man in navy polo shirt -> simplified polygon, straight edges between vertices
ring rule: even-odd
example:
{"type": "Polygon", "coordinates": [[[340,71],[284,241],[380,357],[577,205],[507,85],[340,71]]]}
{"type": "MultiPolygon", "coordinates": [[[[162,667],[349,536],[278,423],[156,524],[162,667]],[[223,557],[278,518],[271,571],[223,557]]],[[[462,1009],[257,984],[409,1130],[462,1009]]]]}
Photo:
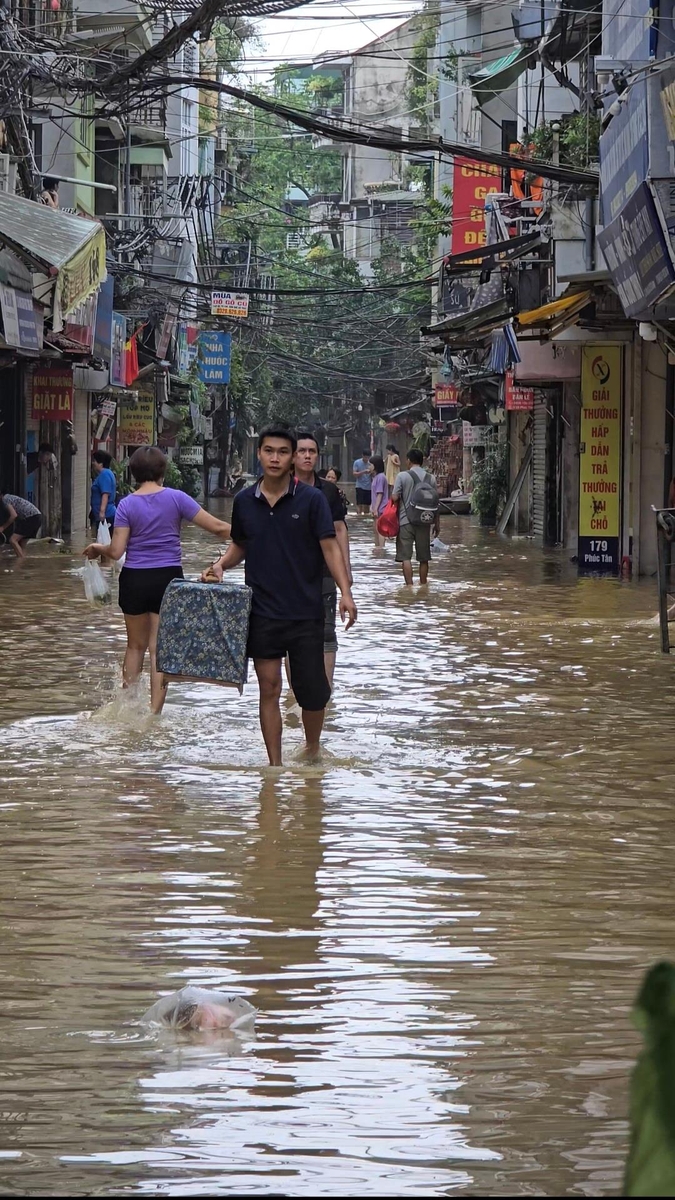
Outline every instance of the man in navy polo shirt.
{"type": "Polygon", "coordinates": [[[271,426],[260,433],[257,452],[263,473],[259,482],[239,492],[234,500],[232,518],[232,543],[225,555],[203,574],[204,581],[222,580],[223,572],[245,562],[245,578],[253,593],[248,648],[259,680],[261,727],[271,765],[281,765],[282,720],[279,706],[282,660],[288,655],[292,689],[302,710],[308,759],[318,756],[326,706],[331,692],[324,668],[324,610],[322,594],[323,563],[327,564],[341,592],[340,614],[348,630],[358,618],[344,558],[336,539],[333,519],[327,501],[320,490],[294,480],[293,469],[297,444],[295,436],[284,426],[271,426]]]}

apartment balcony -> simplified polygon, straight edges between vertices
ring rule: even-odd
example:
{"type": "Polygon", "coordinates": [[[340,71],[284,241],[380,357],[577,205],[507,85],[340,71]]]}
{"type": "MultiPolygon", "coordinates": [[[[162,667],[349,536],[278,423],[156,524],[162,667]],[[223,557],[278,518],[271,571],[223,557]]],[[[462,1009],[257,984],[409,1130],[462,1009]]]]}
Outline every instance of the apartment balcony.
{"type": "Polygon", "coordinates": [[[167,121],[167,106],[165,98],[137,105],[129,114],[129,118],[132,134],[146,141],[159,142],[165,141],[167,137],[166,125],[167,121]]]}
{"type": "Polygon", "coordinates": [[[131,0],[65,0],[74,13],[78,38],[90,44],[96,44],[98,39],[104,40],[109,44],[117,33],[133,55],[150,48],[153,43],[153,32],[156,22],[153,18],[156,8],[131,0]]]}

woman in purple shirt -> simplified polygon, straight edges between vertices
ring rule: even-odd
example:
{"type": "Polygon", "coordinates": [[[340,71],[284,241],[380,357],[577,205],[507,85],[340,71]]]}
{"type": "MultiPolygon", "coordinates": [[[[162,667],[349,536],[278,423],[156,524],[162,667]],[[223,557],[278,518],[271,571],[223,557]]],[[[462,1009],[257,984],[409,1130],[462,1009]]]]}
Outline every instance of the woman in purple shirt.
{"type": "Polygon", "coordinates": [[[371,502],[371,511],[374,523],[374,538],[376,547],[381,548],[385,547],[385,538],[377,531],[377,520],[382,513],[388,501],[389,491],[385,471],[384,462],[382,456],[373,456],[372,461],[374,477],[372,481],[371,502]]]}
{"type": "Polygon", "coordinates": [[[138,489],[118,504],[111,544],[106,547],[94,542],[83,553],[90,559],[101,557],[116,561],[127,555],[119,578],[119,600],[127,629],[127,646],[123,667],[124,686],[128,687],[141,677],[146,650],[150,652],[151,674],[151,706],[153,714],[161,713],[166,697],[167,685],[156,669],[155,655],[160,605],[169,581],[182,577],[180,532],[182,521],[189,521],[222,538],[229,538],[231,526],[203,510],[196,501],[180,490],[163,487],[168,458],[157,447],[144,446],[135,451],[128,465],[138,489]]]}

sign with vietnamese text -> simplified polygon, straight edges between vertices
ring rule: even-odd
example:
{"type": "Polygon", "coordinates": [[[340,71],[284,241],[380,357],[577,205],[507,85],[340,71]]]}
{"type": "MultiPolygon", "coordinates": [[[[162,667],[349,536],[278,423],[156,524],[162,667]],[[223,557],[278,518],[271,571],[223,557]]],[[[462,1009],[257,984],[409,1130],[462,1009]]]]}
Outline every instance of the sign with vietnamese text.
{"type": "Polygon", "coordinates": [[[490,164],[483,164],[467,158],[456,157],[454,161],[452,199],[452,228],[451,253],[456,254],[485,245],[486,239],[484,212],[486,197],[491,194],[501,192],[501,173],[499,168],[490,164]]]}
{"type": "Polygon", "coordinates": [[[204,384],[224,385],[228,384],[230,380],[231,334],[223,332],[203,332],[199,334],[198,345],[198,370],[200,379],[204,384]]]}
{"type": "Polygon", "coordinates": [[[190,446],[182,446],[180,449],[180,463],[187,465],[199,466],[203,465],[204,453],[204,449],[203,445],[194,445],[190,446]]]}
{"type": "Polygon", "coordinates": [[[622,347],[603,344],[589,344],[582,347],[580,448],[578,561],[580,574],[618,574],[620,562],[622,377],[622,347]]]}
{"type": "Polygon", "coordinates": [[[249,304],[249,295],[227,291],[217,291],[213,290],[211,300],[211,315],[240,319],[244,319],[248,316],[249,304]]]}
{"type": "Polygon", "coordinates": [[[153,445],[155,441],[155,399],[154,392],[148,391],[141,391],[135,404],[131,402],[123,402],[120,408],[118,423],[118,438],[120,443],[125,446],[153,445]]]}
{"type": "Polygon", "coordinates": [[[481,426],[475,426],[465,420],[462,424],[462,439],[464,447],[468,448],[478,446],[484,446],[491,441],[492,427],[487,425],[481,426]]]}
{"type": "Polygon", "coordinates": [[[529,411],[534,409],[534,389],[515,383],[513,371],[507,371],[505,377],[505,385],[504,389],[505,407],[506,411],[529,411]]]}
{"type": "Polygon", "coordinates": [[[618,217],[599,233],[598,240],[626,315],[630,317],[648,317],[653,306],[675,285],[675,269],[666,245],[665,238],[648,184],[644,182],[638,186],[622,209],[618,217]]]}
{"type": "Polygon", "coordinates": [[[619,112],[609,123],[599,142],[601,197],[603,223],[606,227],[618,216],[623,206],[648,175],[647,81],[643,78],[637,80],[628,90],[628,97],[622,104],[619,112]]]}
{"type": "Polygon", "coordinates": [[[5,342],[10,346],[27,350],[39,351],[42,347],[42,340],[38,329],[32,295],[4,285],[0,289],[0,304],[2,315],[5,342]]]}
{"type": "Polygon", "coordinates": [[[456,406],[459,401],[459,389],[455,383],[436,382],[434,389],[434,404],[436,407],[445,406],[456,406]]]}
{"type": "Polygon", "coordinates": [[[32,419],[55,421],[72,420],[73,410],[73,373],[70,367],[53,366],[46,368],[40,368],[35,371],[32,378],[32,402],[31,415],[32,419]]]}

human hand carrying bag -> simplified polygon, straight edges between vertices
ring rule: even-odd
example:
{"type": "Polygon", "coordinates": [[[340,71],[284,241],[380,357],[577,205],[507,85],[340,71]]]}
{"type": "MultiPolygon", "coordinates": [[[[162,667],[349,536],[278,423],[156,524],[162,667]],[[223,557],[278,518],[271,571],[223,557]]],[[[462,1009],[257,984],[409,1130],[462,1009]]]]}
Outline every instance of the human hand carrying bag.
{"type": "Polygon", "coordinates": [[[382,513],[376,523],[376,527],[379,534],[386,538],[392,538],[396,537],[399,531],[399,523],[398,508],[391,498],[387,503],[382,513]]]}

